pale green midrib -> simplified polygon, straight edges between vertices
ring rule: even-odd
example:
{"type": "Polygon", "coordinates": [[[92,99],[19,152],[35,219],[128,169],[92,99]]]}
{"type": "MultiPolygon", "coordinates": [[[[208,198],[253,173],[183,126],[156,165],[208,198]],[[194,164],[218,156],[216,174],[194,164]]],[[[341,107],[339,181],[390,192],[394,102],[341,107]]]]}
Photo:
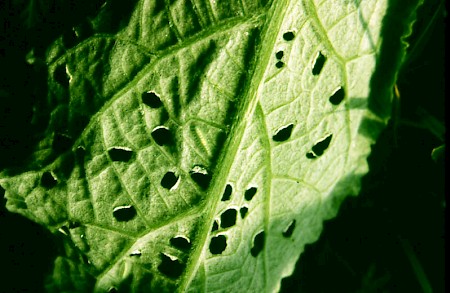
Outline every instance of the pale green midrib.
{"type": "Polygon", "coordinates": [[[212,199],[206,204],[205,209],[207,213],[203,224],[198,233],[201,238],[197,241],[198,245],[192,249],[192,253],[187,265],[177,292],[185,292],[198,270],[200,263],[200,258],[208,243],[208,238],[217,205],[221,198],[222,187],[224,186],[243,136],[247,120],[254,112],[258,102],[257,93],[261,84],[273,50],[280,26],[282,22],[284,14],[288,6],[286,0],[283,1],[274,1],[264,17],[265,24],[262,31],[261,45],[256,52],[256,57],[254,60],[254,64],[249,72],[249,80],[256,81],[250,84],[241,94],[241,99],[246,97],[238,109],[236,116],[237,118],[232,127],[217,163],[219,170],[215,170],[210,189],[208,191],[208,198],[212,199]]]}
{"type": "MultiPolygon", "coordinates": [[[[264,150],[263,150],[267,157],[265,161],[267,167],[266,174],[271,177],[272,175],[272,152],[271,148],[270,139],[268,135],[268,130],[266,121],[264,113],[262,107],[258,102],[255,113],[263,129],[263,134],[261,139],[264,147],[264,150]]],[[[264,187],[265,192],[264,197],[264,223],[265,241],[266,243],[269,233],[270,204],[272,185],[272,180],[263,180],[265,186],[264,187]]],[[[264,278],[264,287],[268,293],[268,288],[267,283],[269,279],[268,277],[269,275],[267,264],[268,264],[267,257],[267,245],[264,244],[262,254],[263,252],[264,278]]]]}

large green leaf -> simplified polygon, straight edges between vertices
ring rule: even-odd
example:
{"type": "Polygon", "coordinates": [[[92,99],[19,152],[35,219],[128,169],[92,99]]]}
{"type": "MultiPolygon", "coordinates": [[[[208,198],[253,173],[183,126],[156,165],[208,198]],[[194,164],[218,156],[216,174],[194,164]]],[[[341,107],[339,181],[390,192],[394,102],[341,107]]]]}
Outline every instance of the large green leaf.
{"type": "Polygon", "coordinates": [[[62,237],[65,252],[56,259],[54,271],[48,282],[48,290],[58,292],[111,292],[115,289],[127,292],[171,291],[210,292],[270,292],[279,290],[281,279],[290,275],[305,244],[317,240],[323,220],[333,217],[345,196],[358,194],[360,177],[368,171],[366,161],[371,145],[389,118],[392,86],[403,55],[402,35],[408,34],[414,5],[404,5],[402,14],[386,0],[348,1],[218,1],[142,1],[123,3],[107,1],[94,17],[88,18],[55,41],[47,50],[48,96],[36,103],[33,120],[36,125],[44,125],[36,134],[38,142],[26,164],[13,170],[3,170],[0,181],[6,192],[8,208],[41,224],[62,237]]]}

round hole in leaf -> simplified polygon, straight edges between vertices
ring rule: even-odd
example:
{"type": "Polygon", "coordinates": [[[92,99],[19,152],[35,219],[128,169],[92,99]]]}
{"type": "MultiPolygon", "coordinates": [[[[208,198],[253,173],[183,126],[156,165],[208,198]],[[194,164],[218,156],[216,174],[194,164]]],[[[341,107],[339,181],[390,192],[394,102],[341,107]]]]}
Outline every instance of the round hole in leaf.
{"type": "Polygon", "coordinates": [[[43,173],[40,182],[41,186],[45,188],[52,188],[57,185],[57,180],[51,171],[47,171],[43,173]]]}
{"type": "Polygon", "coordinates": [[[149,91],[142,93],[141,98],[143,103],[148,106],[152,108],[158,108],[162,106],[163,105],[161,100],[158,94],[153,91],[149,91]]]}
{"type": "Polygon", "coordinates": [[[226,249],[227,245],[227,240],[225,235],[217,235],[219,236],[212,237],[210,242],[209,249],[212,254],[220,254],[226,249]]]}
{"type": "Polygon", "coordinates": [[[151,134],[156,143],[161,146],[171,144],[172,142],[172,135],[169,129],[170,128],[168,128],[164,126],[159,126],[155,128],[154,128],[151,134]]]}
{"type": "Polygon", "coordinates": [[[170,239],[170,244],[176,248],[180,250],[187,251],[191,248],[192,245],[190,241],[185,237],[181,236],[177,236],[170,239]]]}
{"type": "Polygon", "coordinates": [[[224,192],[222,196],[221,201],[226,201],[230,200],[232,192],[232,186],[229,184],[227,184],[225,188],[224,192]]]}
{"type": "Polygon", "coordinates": [[[211,176],[207,170],[203,167],[199,165],[195,165],[190,172],[190,175],[193,181],[197,183],[202,189],[207,189],[209,186],[211,180],[211,176]]]}
{"type": "Polygon", "coordinates": [[[124,205],[126,206],[121,206],[114,208],[113,213],[113,215],[116,220],[121,222],[126,221],[132,220],[136,215],[136,210],[133,206],[129,205],[124,205]]]}
{"type": "Polygon", "coordinates": [[[111,160],[114,161],[123,162],[127,162],[131,159],[133,152],[130,148],[124,147],[113,147],[108,150],[108,154],[111,160]]]}
{"type": "Polygon", "coordinates": [[[174,172],[168,171],[163,177],[161,181],[161,186],[169,190],[176,186],[177,183],[179,179],[180,178],[176,176],[174,172]]]}
{"type": "Polygon", "coordinates": [[[289,32],[285,32],[283,35],[283,39],[286,41],[290,41],[294,39],[295,37],[295,35],[293,31],[287,31],[289,32]]]}
{"type": "Polygon", "coordinates": [[[237,214],[237,210],[232,208],[231,208],[222,213],[220,217],[221,223],[221,228],[228,228],[234,226],[236,223],[237,214]]]}
{"type": "Polygon", "coordinates": [[[293,128],[293,124],[289,124],[289,125],[279,128],[275,133],[272,138],[274,141],[279,142],[285,141],[290,138],[293,128]]]}
{"type": "Polygon", "coordinates": [[[255,187],[251,187],[249,188],[245,191],[244,196],[245,200],[249,201],[253,198],[257,191],[257,188],[255,187]]]}
{"type": "Polygon", "coordinates": [[[251,255],[254,257],[258,256],[259,253],[263,250],[264,246],[265,239],[265,235],[264,231],[260,231],[254,238],[253,241],[253,245],[251,249],[251,255]]]}
{"type": "Polygon", "coordinates": [[[274,65],[278,68],[282,68],[284,66],[284,62],[280,61],[279,61],[274,65]]]}
{"type": "Polygon", "coordinates": [[[161,262],[159,266],[158,265],[158,270],[163,274],[170,278],[176,279],[177,278],[181,276],[185,268],[185,265],[180,262],[177,258],[169,256],[165,254],[161,254],[160,256],[161,258],[161,262]]]}

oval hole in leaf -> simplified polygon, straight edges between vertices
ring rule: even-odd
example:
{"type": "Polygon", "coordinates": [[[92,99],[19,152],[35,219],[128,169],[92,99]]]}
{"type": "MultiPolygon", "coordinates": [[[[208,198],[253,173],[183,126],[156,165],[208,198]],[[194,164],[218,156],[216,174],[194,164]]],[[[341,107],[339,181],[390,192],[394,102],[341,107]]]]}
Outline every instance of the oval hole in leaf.
{"type": "Polygon", "coordinates": [[[158,108],[162,106],[163,105],[160,98],[158,94],[152,91],[150,91],[142,93],[141,98],[143,103],[148,106],[152,108],[158,108]]]}
{"type": "Polygon", "coordinates": [[[166,145],[168,145],[172,143],[172,136],[170,131],[169,128],[168,128],[164,126],[157,126],[159,127],[154,128],[151,134],[156,143],[161,146],[166,145]]]}
{"type": "Polygon", "coordinates": [[[332,134],[330,134],[324,139],[315,144],[312,148],[312,150],[316,156],[321,156],[324,152],[329,146],[332,138],[332,134]]]}
{"type": "Polygon", "coordinates": [[[257,188],[255,187],[252,187],[248,188],[245,192],[244,196],[245,200],[249,201],[253,198],[257,191],[257,188]]]}
{"type": "Polygon", "coordinates": [[[117,221],[128,221],[133,219],[136,215],[136,210],[133,206],[129,205],[125,205],[127,206],[121,206],[114,208],[113,213],[113,215],[117,221]]]}
{"type": "Polygon", "coordinates": [[[295,35],[293,31],[287,31],[289,32],[285,32],[283,35],[283,39],[286,41],[290,41],[294,39],[295,37],[295,35]]]}
{"type": "Polygon", "coordinates": [[[114,148],[110,148],[108,151],[109,156],[112,161],[127,162],[131,159],[133,152],[130,148],[124,147],[112,147],[114,148]]]}
{"type": "Polygon", "coordinates": [[[314,75],[319,75],[323,67],[326,60],[326,57],[319,51],[315,59],[315,61],[312,70],[312,74],[314,75]]]}
{"type": "Polygon", "coordinates": [[[177,258],[174,258],[164,254],[160,254],[161,259],[161,263],[158,267],[158,270],[163,274],[171,278],[175,279],[181,276],[185,268],[185,265],[180,262],[177,258]]]}
{"type": "Polygon", "coordinates": [[[51,171],[47,171],[43,173],[40,182],[41,186],[45,188],[52,188],[57,185],[57,180],[51,171]]]}
{"type": "Polygon", "coordinates": [[[291,236],[292,235],[295,228],[296,222],[295,218],[294,221],[293,219],[282,233],[283,236],[287,238],[291,236]]]}
{"type": "Polygon", "coordinates": [[[289,125],[279,128],[273,136],[272,139],[277,142],[280,142],[285,141],[290,138],[293,128],[293,124],[289,124],[289,125]]]}
{"type": "Polygon", "coordinates": [[[281,50],[277,52],[276,53],[275,55],[278,60],[282,59],[284,55],[284,52],[281,50]]]}
{"type": "Polygon", "coordinates": [[[68,88],[69,86],[69,82],[70,78],[67,72],[65,63],[60,65],[55,68],[53,75],[53,76],[56,82],[63,86],[64,87],[68,88]]]}
{"type": "Polygon", "coordinates": [[[190,249],[192,245],[189,240],[186,237],[182,236],[177,236],[170,239],[170,244],[176,248],[184,251],[188,251],[190,249]]]}
{"type": "Polygon", "coordinates": [[[203,167],[198,165],[194,166],[190,172],[190,175],[193,181],[197,183],[202,189],[207,189],[211,180],[211,176],[207,170],[203,167]]]}
{"type": "Polygon", "coordinates": [[[161,186],[169,190],[175,187],[179,179],[180,178],[176,176],[174,172],[169,171],[169,172],[166,173],[161,180],[161,186]]]}
{"type": "Polygon", "coordinates": [[[242,219],[244,219],[248,212],[248,207],[244,206],[240,208],[240,214],[242,219]]]}
{"type": "Polygon", "coordinates": [[[221,214],[221,228],[226,228],[234,226],[236,223],[237,214],[237,210],[232,208],[227,210],[221,214]]]}
{"type": "Polygon", "coordinates": [[[226,249],[227,245],[227,240],[225,235],[217,235],[219,236],[212,237],[211,240],[209,247],[210,252],[213,254],[220,254],[226,249]]]}
{"type": "Polygon", "coordinates": [[[232,192],[232,186],[229,184],[227,184],[225,188],[224,192],[222,196],[221,201],[226,201],[230,200],[232,192]]]}
{"type": "Polygon", "coordinates": [[[253,241],[253,245],[251,249],[251,254],[254,258],[255,257],[261,252],[264,247],[265,238],[265,234],[264,231],[261,231],[255,236],[253,241]]]}
{"type": "Polygon", "coordinates": [[[345,92],[343,88],[341,87],[340,87],[330,96],[329,101],[334,105],[339,105],[341,103],[345,96],[345,92]]]}

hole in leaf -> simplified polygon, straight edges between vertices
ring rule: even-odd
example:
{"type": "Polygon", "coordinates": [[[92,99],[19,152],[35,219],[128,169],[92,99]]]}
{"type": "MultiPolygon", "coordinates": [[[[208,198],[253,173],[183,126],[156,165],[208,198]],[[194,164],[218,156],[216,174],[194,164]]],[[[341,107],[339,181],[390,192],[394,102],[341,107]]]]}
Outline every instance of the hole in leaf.
{"type": "Polygon", "coordinates": [[[169,128],[168,128],[164,126],[159,126],[154,129],[153,130],[151,134],[156,143],[161,146],[163,145],[167,145],[172,143],[172,136],[170,131],[169,128]]]}
{"type": "Polygon", "coordinates": [[[142,254],[142,252],[138,249],[133,251],[128,255],[131,257],[140,257],[142,254]]]}
{"type": "Polygon", "coordinates": [[[235,209],[229,209],[227,210],[221,214],[221,228],[226,228],[234,226],[236,224],[237,210],[235,209]]]}
{"type": "Polygon", "coordinates": [[[55,133],[53,139],[52,146],[53,150],[54,150],[59,153],[63,152],[69,149],[72,145],[73,141],[71,137],[67,135],[59,133],[55,133]]]}
{"type": "Polygon", "coordinates": [[[219,227],[218,224],[217,220],[216,219],[213,223],[212,227],[211,232],[216,231],[217,231],[219,227]]]}
{"type": "Polygon", "coordinates": [[[314,159],[318,157],[312,152],[308,152],[306,155],[307,158],[310,159],[314,159]]]}
{"type": "Polygon", "coordinates": [[[189,239],[186,238],[182,236],[177,236],[170,239],[170,244],[176,248],[184,251],[188,251],[191,247],[192,244],[190,243],[189,239]]]}
{"type": "Polygon", "coordinates": [[[133,206],[129,205],[125,205],[127,206],[121,206],[114,208],[113,213],[113,215],[117,221],[128,221],[132,219],[136,216],[136,210],[133,206]]]}
{"type": "Polygon", "coordinates": [[[60,64],[55,70],[53,76],[56,82],[57,82],[64,87],[68,88],[69,86],[69,82],[70,78],[67,72],[65,64],[60,64]]]}
{"type": "Polygon", "coordinates": [[[212,237],[211,240],[209,247],[210,252],[213,254],[220,254],[226,249],[227,245],[227,240],[225,235],[217,235],[219,236],[212,237]]]}
{"type": "Polygon", "coordinates": [[[282,233],[283,236],[287,238],[291,236],[292,235],[295,228],[296,222],[295,218],[294,220],[292,220],[290,224],[287,227],[282,233]]]}
{"type": "Polygon", "coordinates": [[[108,150],[108,153],[111,160],[114,161],[127,162],[131,159],[133,152],[131,149],[124,147],[113,147],[108,150]]]}
{"type": "Polygon", "coordinates": [[[331,133],[329,136],[315,144],[312,148],[312,150],[316,156],[321,156],[327,148],[328,148],[332,138],[332,137],[331,133]]]}
{"type": "Polygon", "coordinates": [[[312,69],[312,74],[314,75],[319,75],[323,67],[326,60],[326,57],[319,51],[315,60],[315,62],[312,69]]]}
{"type": "Polygon", "coordinates": [[[68,227],[64,225],[62,226],[57,230],[61,233],[66,236],[68,236],[70,233],[70,231],[68,227]]]}
{"type": "Polygon", "coordinates": [[[108,293],[118,293],[119,291],[114,287],[110,287],[110,290],[109,288],[108,293]]]}
{"type": "Polygon", "coordinates": [[[57,184],[57,180],[51,171],[47,171],[45,172],[44,172],[41,178],[40,185],[46,188],[52,188],[57,184]]]}
{"type": "Polygon", "coordinates": [[[248,188],[245,192],[244,196],[245,200],[249,201],[253,198],[257,191],[257,188],[255,187],[252,187],[248,188]]]}
{"type": "Polygon", "coordinates": [[[289,41],[293,40],[295,36],[293,32],[291,31],[289,31],[283,34],[283,38],[285,41],[289,41]]]}
{"type": "Polygon", "coordinates": [[[330,96],[329,101],[334,105],[339,105],[341,103],[345,96],[345,92],[343,88],[342,87],[338,87],[340,88],[338,89],[330,96]]]}
{"type": "Polygon", "coordinates": [[[230,200],[232,192],[232,186],[229,184],[227,184],[224,191],[221,201],[226,201],[230,200]]]}
{"type": "Polygon", "coordinates": [[[255,257],[261,252],[264,247],[265,235],[264,231],[259,232],[254,238],[253,242],[253,246],[251,249],[251,254],[254,258],[255,257]]]}
{"type": "Polygon", "coordinates": [[[207,189],[211,180],[211,176],[205,168],[197,165],[198,166],[194,166],[192,170],[190,171],[190,175],[193,181],[195,181],[201,188],[206,189],[207,189]]]}
{"type": "Polygon", "coordinates": [[[274,65],[278,68],[282,68],[284,66],[284,62],[280,61],[279,61],[274,65]]]}
{"type": "Polygon", "coordinates": [[[168,171],[163,177],[161,181],[161,186],[165,188],[170,190],[171,189],[177,184],[179,177],[176,176],[174,172],[168,171]]]}
{"type": "Polygon", "coordinates": [[[278,60],[282,59],[284,55],[284,52],[282,51],[277,51],[275,55],[278,60]]]}
{"type": "Polygon", "coordinates": [[[285,141],[290,138],[292,132],[293,126],[293,124],[289,124],[289,125],[283,127],[277,130],[275,134],[273,135],[272,139],[275,141],[280,142],[285,141]]]}
{"type": "Polygon", "coordinates": [[[141,97],[144,104],[152,108],[158,108],[162,106],[163,105],[159,96],[159,95],[152,91],[150,91],[142,93],[141,97]]]}
{"type": "Polygon", "coordinates": [[[244,207],[246,206],[240,208],[240,214],[242,219],[244,219],[248,212],[248,207],[244,207]]]}
{"type": "Polygon", "coordinates": [[[158,270],[170,278],[177,278],[181,276],[185,268],[185,265],[181,263],[178,259],[164,254],[161,254],[161,263],[158,267],[158,270]]]}

